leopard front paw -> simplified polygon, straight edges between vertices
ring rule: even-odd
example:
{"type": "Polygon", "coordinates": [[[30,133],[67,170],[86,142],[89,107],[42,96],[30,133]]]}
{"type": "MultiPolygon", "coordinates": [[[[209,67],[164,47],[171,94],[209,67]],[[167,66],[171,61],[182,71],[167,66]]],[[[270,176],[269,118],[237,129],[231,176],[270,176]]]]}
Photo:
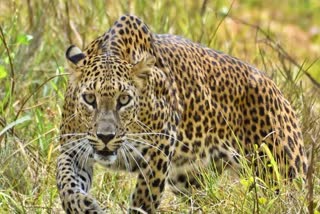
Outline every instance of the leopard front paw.
{"type": "Polygon", "coordinates": [[[105,212],[99,205],[97,201],[91,196],[87,194],[81,193],[74,193],[68,195],[64,197],[62,197],[62,201],[63,207],[67,214],[68,213],[77,213],[96,214],[104,214],[105,212]]]}

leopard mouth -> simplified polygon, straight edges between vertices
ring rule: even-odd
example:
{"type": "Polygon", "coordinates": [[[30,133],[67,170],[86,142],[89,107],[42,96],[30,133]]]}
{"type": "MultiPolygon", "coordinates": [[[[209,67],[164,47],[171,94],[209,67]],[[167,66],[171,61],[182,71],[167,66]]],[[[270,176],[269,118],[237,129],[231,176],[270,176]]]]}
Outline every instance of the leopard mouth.
{"type": "Polygon", "coordinates": [[[117,151],[102,150],[98,150],[94,152],[94,160],[102,165],[107,167],[113,164],[117,159],[117,151]]]}
{"type": "Polygon", "coordinates": [[[117,153],[116,151],[100,150],[102,151],[96,151],[95,153],[100,156],[106,157],[110,156],[114,156],[118,154],[117,153]]]}

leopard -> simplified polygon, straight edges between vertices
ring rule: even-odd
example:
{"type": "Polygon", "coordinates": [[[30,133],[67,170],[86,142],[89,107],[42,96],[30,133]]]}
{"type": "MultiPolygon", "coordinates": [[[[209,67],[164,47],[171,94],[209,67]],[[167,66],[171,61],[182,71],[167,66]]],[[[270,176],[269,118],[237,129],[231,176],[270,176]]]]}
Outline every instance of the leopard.
{"type": "Polygon", "coordinates": [[[177,35],[153,33],[147,25],[137,16],[128,14],[122,16],[103,34],[90,43],[83,51],[75,45],[71,45],[66,52],[66,57],[69,64],[69,74],[60,127],[60,151],[57,161],[56,181],[62,205],[66,213],[106,213],[105,209],[90,193],[93,178],[94,164],[99,164],[111,170],[122,170],[135,174],[136,180],[130,198],[128,213],[157,213],[165,189],[170,189],[177,194],[190,194],[191,189],[201,187],[197,176],[206,168],[223,163],[226,168],[241,172],[243,160],[254,167],[257,176],[270,175],[274,181],[277,173],[290,182],[297,178],[305,179],[308,167],[308,162],[299,121],[293,108],[275,83],[262,71],[239,59],[177,35]],[[256,160],[262,160],[266,163],[264,167],[258,164],[256,160]],[[277,167],[269,167],[274,161],[277,167]]]}

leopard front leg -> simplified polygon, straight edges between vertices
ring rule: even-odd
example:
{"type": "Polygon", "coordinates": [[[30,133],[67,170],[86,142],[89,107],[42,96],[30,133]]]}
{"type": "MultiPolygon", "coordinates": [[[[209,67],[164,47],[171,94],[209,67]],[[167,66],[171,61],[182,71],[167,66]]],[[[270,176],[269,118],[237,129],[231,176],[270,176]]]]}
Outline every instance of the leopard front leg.
{"type": "MultiPolygon", "coordinates": [[[[164,149],[166,150],[162,151],[158,148],[152,148],[147,151],[146,159],[142,160],[142,161],[139,167],[139,172],[136,187],[132,195],[131,200],[131,205],[129,209],[129,213],[142,213],[140,212],[142,210],[148,213],[155,213],[160,204],[162,195],[164,191],[166,182],[168,175],[168,169],[170,161],[171,154],[170,149],[164,149]]],[[[165,147],[169,148],[169,146],[165,147]]]]}
{"type": "Polygon", "coordinates": [[[99,214],[104,212],[100,207],[97,202],[88,192],[91,186],[93,168],[92,164],[87,163],[86,167],[81,165],[72,155],[72,151],[70,154],[66,153],[62,153],[58,158],[57,165],[57,184],[63,208],[67,213],[78,213],[99,214]]]}

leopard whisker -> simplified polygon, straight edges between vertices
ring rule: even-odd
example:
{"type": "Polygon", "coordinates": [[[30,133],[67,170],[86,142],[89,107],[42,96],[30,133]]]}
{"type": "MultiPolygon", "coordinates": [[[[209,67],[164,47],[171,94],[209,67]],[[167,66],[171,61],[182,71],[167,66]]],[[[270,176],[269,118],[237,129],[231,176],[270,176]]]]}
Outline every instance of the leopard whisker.
{"type": "Polygon", "coordinates": [[[168,137],[175,140],[176,141],[187,147],[189,149],[190,149],[188,145],[181,141],[177,139],[177,138],[167,134],[162,133],[148,132],[142,132],[138,133],[127,133],[126,136],[149,136],[156,135],[168,137]]]}
{"type": "Polygon", "coordinates": [[[82,138],[74,139],[68,142],[61,145],[60,146],[61,148],[66,147],[71,145],[69,144],[75,144],[73,143],[79,142],[83,140],[86,140],[88,138],[84,137],[82,138]]]}
{"type": "Polygon", "coordinates": [[[85,157],[84,155],[84,161],[81,163],[83,163],[81,167],[84,168],[87,164],[89,157],[91,153],[92,152],[88,152],[92,149],[89,145],[85,150],[84,153],[85,157]]]}
{"type": "Polygon", "coordinates": [[[148,162],[138,149],[134,147],[134,146],[129,143],[124,143],[124,146],[126,146],[134,152],[146,163],[149,168],[150,170],[151,168],[148,162]]]}
{"type": "Polygon", "coordinates": [[[130,163],[126,154],[123,147],[120,147],[119,150],[120,153],[123,158],[124,162],[124,164],[127,170],[130,171],[131,171],[132,167],[131,168],[131,163],[130,163]]]}
{"type": "Polygon", "coordinates": [[[66,124],[69,124],[73,118],[74,119],[76,117],[77,113],[74,113],[70,115],[66,118],[64,119],[66,120],[64,124],[61,125],[60,129],[64,128],[66,124]]]}
{"type": "Polygon", "coordinates": [[[153,130],[141,121],[137,119],[135,122],[146,132],[146,129],[148,129],[151,133],[152,131],[153,130]]]}
{"type": "Polygon", "coordinates": [[[88,147],[86,147],[87,145],[87,143],[83,143],[85,144],[81,144],[77,150],[75,156],[74,155],[73,160],[77,161],[79,165],[81,165],[83,161],[82,158],[83,160],[83,156],[82,156],[88,147]],[[84,152],[83,149],[83,148],[85,148],[84,152]]]}
{"type": "MultiPolygon", "coordinates": [[[[147,143],[143,141],[142,142],[138,140],[129,138],[126,139],[130,140],[137,141],[141,143],[143,143],[147,145],[157,149],[158,150],[162,152],[162,154],[163,154],[168,157],[162,150],[155,146],[151,144],[147,143]]],[[[182,195],[189,198],[191,196],[189,196],[182,191],[173,183],[170,185],[175,188],[174,189],[182,195]]],[[[171,167],[171,160],[169,163],[171,167]]]]}
{"type": "MultiPolygon", "coordinates": [[[[72,146],[66,150],[61,152],[62,154],[66,154],[72,151],[76,151],[79,152],[76,150],[80,150],[79,148],[82,146],[86,146],[87,144],[87,142],[83,143],[85,144],[81,143],[83,144],[76,144],[72,146]]],[[[86,139],[84,138],[80,139],[79,139],[75,141],[69,142],[69,144],[74,143],[78,141],[81,141],[82,139],[86,139]]],[[[73,158],[74,161],[75,159],[76,154],[73,158]]],[[[63,146],[65,146],[64,144],[63,146]]]]}
{"type": "MultiPolygon", "coordinates": [[[[50,141],[61,140],[62,140],[66,137],[74,136],[76,137],[81,136],[85,136],[88,134],[86,133],[69,133],[65,134],[60,134],[60,135],[49,138],[50,141]]],[[[56,151],[56,148],[55,149],[56,151]]]]}
{"type": "Polygon", "coordinates": [[[86,133],[65,133],[67,134],[62,134],[56,137],[52,138],[53,139],[59,139],[64,137],[73,136],[84,136],[88,134],[86,133]]]}
{"type": "Polygon", "coordinates": [[[92,155],[92,151],[91,147],[89,147],[87,146],[83,152],[81,156],[82,166],[80,167],[85,168],[86,168],[90,155],[91,153],[92,155]]]}
{"type": "MultiPolygon", "coordinates": [[[[148,196],[150,197],[152,202],[154,202],[153,199],[152,195],[151,194],[151,189],[148,181],[144,172],[143,171],[143,170],[140,166],[138,162],[128,149],[128,147],[127,149],[128,144],[124,144],[124,147],[123,147],[131,157],[133,159],[142,175],[145,182],[146,182],[147,186],[147,187],[149,191],[148,191],[150,195],[148,196]]],[[[148,165],[149,167],[149,164],[148,165]]]]}
{"type": "Polygon", "coordinates": [[[160,148],[145,141],[144,140],[143,138],[138,139],[128,138],[127,139],[127,140],[136,142],[141,143],[147,146],[154,148],[159,151],[163,154],[165,155],[165,153],[160,148]]]}

